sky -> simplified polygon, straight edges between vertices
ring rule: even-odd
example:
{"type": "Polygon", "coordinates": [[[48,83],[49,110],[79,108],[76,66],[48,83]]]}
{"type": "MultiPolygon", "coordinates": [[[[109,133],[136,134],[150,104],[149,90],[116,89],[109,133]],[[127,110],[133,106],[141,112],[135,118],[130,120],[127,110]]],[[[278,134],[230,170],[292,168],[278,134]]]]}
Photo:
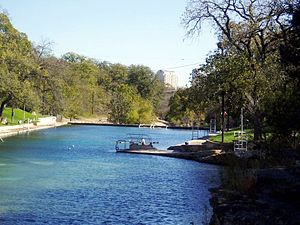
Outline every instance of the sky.
{"type": "Polygon", "coordinates": [[[0,0],[0,8],[9,13],[9,18],[16,29],[27,34],[29,39],[35,43],[40,43],[44,40],[53,42],[52,49],[55,56],[59,57],[68,52],[73,52],[102,61],[108,61],[112,63],[120,63],[128,66],[132,64],[149,66],[155,72],[160,69],[175,71],[178,76],[179,85],[183,87],[189,84],[189,80],[192,69],[205,62],[205,58],[215,49],[217,41],[214,35],[214,31],[208,26],[204,26],[203,31],[198,37],[186,38],[186,31],[181,23],[181,19],[188,1],[182,0],[70,0],[0,0]]]}

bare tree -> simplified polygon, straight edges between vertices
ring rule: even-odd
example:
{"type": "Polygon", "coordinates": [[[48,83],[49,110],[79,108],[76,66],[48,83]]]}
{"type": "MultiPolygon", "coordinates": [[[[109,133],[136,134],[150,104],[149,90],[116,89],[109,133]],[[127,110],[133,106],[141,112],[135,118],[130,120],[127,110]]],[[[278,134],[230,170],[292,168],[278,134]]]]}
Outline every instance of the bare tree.
{"type": "Polygon", "coordinates": [[[259,84],[262,80],[266,81],[274,79],[264,71],[267,63],[267,58],[270,56],[274,57],[278,52],[279,43],[286,38],[287,33],[290,28],[289,22],[290,18],[289,9],[295,4],[295,0],[203,0],[190,0],[183,15],[182,22],[187,30],[187,36],[193,36],[198,35],[202,30],[204,24],[210,24],[215,27],[220,43],[222,43],[222,51],[228,54],[238,54],[246,56],[249,63],[249,70],[252,75],[252,88],[245,91],[245,97],[248,101],[247,105],[254,118],[254,135],[256,140],[260,139],[262,135],[262,120],[263,114],[261,111],[261,96],[260,92],[266,92],[266,89],[262,90],[263,85],[259,84]]]}
{"type": "Polygon", "coordinates": [[[294,0],[224,0],[194,0],[189,2],[183,17],[182,21],[188,31],[187,35],[194,35],[201,32],[203,23],[209,22],[216,27],[221,42],[223,42],[225,47],[233,47],[238,51],[247,54],[249,58],[255,57],[255,59],[263,61],[267,54],[274,50],[274,43],[278,42],[278,38],[284,38],[284,35],[289,28],[289,15],[288,13],[290,5],[293,4],[294,0]]]}

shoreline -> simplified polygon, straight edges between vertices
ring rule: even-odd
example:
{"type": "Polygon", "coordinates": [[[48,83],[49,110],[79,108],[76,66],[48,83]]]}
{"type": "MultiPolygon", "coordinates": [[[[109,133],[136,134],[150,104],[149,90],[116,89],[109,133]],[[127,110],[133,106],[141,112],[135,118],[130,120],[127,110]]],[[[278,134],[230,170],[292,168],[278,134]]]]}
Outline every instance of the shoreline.
{"type": "MultiPolygon", "coordinates": [[[[177,158],[195,161],[201,163],[215,164],[220,166],[224,165],[223,160],[220,161],[218,156],[223,154],[220,146],[210,143],[208,147],[204,144],[208,141],[209,136],[205,136],[201,138],[196,140],[189,140],[185,142],[189,144],[184,143],[171,146],[166,150],[151,151],[147,150],[143,151],[125,151],[120,153],[135,154],[154,155],[166,157],[177,158]]],[[[78,121],[65,121],[63,122],[56,122],[52,124],[39,124],[36,125],[32,124],[27,124],[7,126],[0,126],[0,142],[3,142],[5,138],[34,131],[45,129],[53,128],[66,125],[85,125],[106,126],[129,127],[140,127],[136,124],[131,124],[127,125],[123,124],[117,124],[96,122],[78,121]]],[[[166,127],[172,129],[193,129],[190,127],[166,127]]],[[[157,128],[167,128],[159,125],[158,124],[157,128]]]]}
{"type": "Polygon", "coordinates": [[[53,124],[38,125],[30,124],[15,125],[9,126],[0,126],[0,141],[8,137],[9,137],[25,133],[45,129],[53,128],[66,125],[69,124],[66,122],[57,122],[53,124]]]}
{"type": "MultiPolygon", "coordinates": [[[[175,129],[192,130],[196,128],[191,127],[173,126],[166,125],[148,124],[120,124],[105,122],[97,121],[99,122],[93,121],[84,121],[80,120],[78,121],[68,121],[67,123],[71,125],[87,125],[104,126],[108,126],[127,127],[143,127],[158,128],[175,129]]],[[[209,130],[209,128],[207,127],[197,127],[197,130],[209,130]]]]}

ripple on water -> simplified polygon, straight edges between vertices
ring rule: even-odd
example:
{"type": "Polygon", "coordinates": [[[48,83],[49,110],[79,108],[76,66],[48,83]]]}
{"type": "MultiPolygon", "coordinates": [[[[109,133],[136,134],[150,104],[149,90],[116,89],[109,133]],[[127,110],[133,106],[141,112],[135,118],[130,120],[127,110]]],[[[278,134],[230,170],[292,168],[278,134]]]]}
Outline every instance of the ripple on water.
{"type": "Polygon", "coordinates": [[[50,166],[54,164],[53,162],[47,161],[29,161],[29,163],[37,165],[48,166],[50,166]]]}
{"type": "MultiPolygon", "coordinates": [[[[135,128],[128,128],[75,126],[34,132],[27,136],[12,137],[0,145],[1,155],[6,160],[1,160],[0,181],[0,224],[131,224],[188,224],[192,221],[196,224],[201,224],[204,205],[208,205],[209,194],[208,188],[218,184],[218,180],[211,178],[218,175],[217,167],[206,165],[184,160],[151,156],[117,154],[113,151],[115,139],[121,138],[127,133],[138,133],[142,130],[135,128]],[[72,149],[67,148],[74,145],[72,149]]],[[[165,140],[175,143],[181,143],[190,138],[190,131],[185,131],[158,129],[142,129],[143,133],[151,132],[152,137],[158,136],[161,143],[165,140]]]]}

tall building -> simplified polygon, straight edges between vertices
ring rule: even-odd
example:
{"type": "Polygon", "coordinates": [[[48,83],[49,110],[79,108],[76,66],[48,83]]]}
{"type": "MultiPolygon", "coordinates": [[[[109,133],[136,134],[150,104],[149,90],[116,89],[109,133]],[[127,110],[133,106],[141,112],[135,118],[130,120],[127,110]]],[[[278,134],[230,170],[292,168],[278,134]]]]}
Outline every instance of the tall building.
{"type": "Polygon", "coordinates": [[[175,72],[174,71],[161,70],[157,71],[157,73],[158,76],[161,81],[162,82],[168,87],[172,88],[177,89],[178,85],[178,78],[175,72]]]}

